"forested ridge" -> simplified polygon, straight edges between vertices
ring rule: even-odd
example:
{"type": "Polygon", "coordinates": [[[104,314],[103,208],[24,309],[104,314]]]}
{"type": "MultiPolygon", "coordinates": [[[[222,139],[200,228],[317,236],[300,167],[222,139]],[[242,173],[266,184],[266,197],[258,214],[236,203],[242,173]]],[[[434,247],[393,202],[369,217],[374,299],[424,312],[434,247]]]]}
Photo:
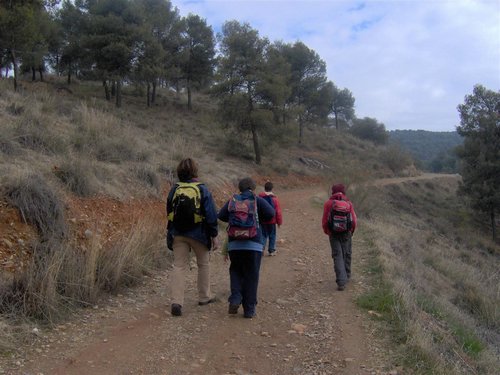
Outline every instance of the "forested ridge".
{"type": "Polygon", "coordinates": [[[439,132],[420,130],[394,130],[388,132],[390,141],[400,144],[404,149],[409,151],[412,156],[420,162],[425,169],[435,172],[458,172],[458,166],[457,164],[458,158],[454,149],[463,143],[463,139],[456,131],[450,132],[439,132]]]}

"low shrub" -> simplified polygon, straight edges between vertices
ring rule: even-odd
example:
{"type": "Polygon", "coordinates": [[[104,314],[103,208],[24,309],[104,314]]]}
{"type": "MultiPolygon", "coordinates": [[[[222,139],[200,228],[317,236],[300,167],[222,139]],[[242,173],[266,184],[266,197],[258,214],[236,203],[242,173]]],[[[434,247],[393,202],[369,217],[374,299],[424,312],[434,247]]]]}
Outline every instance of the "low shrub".
{"type": "Polygon", "coordinates": [[[253,160],[255,156],[254,151],[251,145],[249,139],[241,139],[241,136],[236,136],[233,132],[229,132],[229,133],[222,141],[222,145],[221,152],[226,156],[242,159],[249,160],[253,160]]]}
{"type": "Polygon", "coordinates": [[[136,159],[135,145],[126,142],[125,143],[123,139],[119,140],[110,140],[104,141],[98,145],[96,152],[96,157],[99,161],[116,163],[118,164],[124,161],[131,161],[136,159]]]}
{"type": "Polygon", "coordinates": [[[412,165],[413,161],[411,156],[406,152],[396,145],[390,145],[381,152],[380,158],[389,169],[396,174],[400,173],[406,168],[412,165]]]}
{"type": "Polygon", "coordinates": [[[0,134],[0,153],[1,153],[8,156],[13,156],[19,154],[20,149],[19,145],[15,142],[14,143],[13,139],[3,132],[1,133],[0,134]]]}
{"type": "Polygon", "coordinates": [[[6,107],[7,112],[11,114],[12,115],[18,116],[22,114],[25,110],[24,106],[18,103],[12,103],[6,107]]]}
{"type": "Polygon", "coordinates": [[[32,174],[6,185],[4,189],[4,194],[10,204],[18,208],[23,219],[28,223],[35,226],[39,232],[41,238],[45,240],[54,237],[60,238],[65,237],[67,230],[64,217],[64,207],[57,194],[44,178],[37,174],[32,174]]]}
{"type": "Polygon", "coordinates": [[[67,148],[66,144],[62,138],[54,136],[44,121],[44,116],[30,113],[25,113],[19,120],[15,128],[15,138],[20,145],[29,149],[50,154],[62,154],[66,152],[67,148]]]}
{"type": "Polygon", "coordinates": [[[146,183],[146,185],[151,187],[157,190],[158,192],[160,189],[160,181],[157,175],[151,168],[144,166],[137,168],[135,172],[138,179],[142,182],[146,183]]]}
{"type": "Polygon", "coordinates": [[[53,171],[55,175],[66,187],[70,191],[80,197],[87,197],[92,195],[97,191],[92,182],[92,177],[93,173],[91,167],[86,163],[82,161],[69,161],[62,164],[53,171]]]}

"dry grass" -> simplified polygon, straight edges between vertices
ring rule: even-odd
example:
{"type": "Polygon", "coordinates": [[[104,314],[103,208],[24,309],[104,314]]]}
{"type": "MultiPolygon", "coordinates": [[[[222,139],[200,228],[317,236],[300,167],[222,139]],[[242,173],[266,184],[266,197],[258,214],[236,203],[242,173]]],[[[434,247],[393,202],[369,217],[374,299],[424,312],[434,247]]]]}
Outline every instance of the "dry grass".
{"type": "Polygon", "coordinates": [[[97,278],[100,290],[115,291],[124,286],[130,286],[136,284],[144,274],[150,274],[153,270],[165,265],[166,260],[164,234],[164,228],[158,218],[149,218],[138,222],[133,226],[134,230],[115,244],[110,251],[100,252],[98,259],[99,271],[97,278]]]}
{"type": "Polygon", "coordinates": [[[93,236],[85,248],[77,247],[69,241],[59,241],[53,240],[38,244],[34,250],[33,256],[27,270],[9,285],[3,285],[0,308],[1,312],[13,318],[23,316],[51,323],[57,322],[76,306],[92,305],[103,291],[114,292],[123,287],[134,285],[143,275],[148,274],[165,265],[166,261],[163,227],[155,218],[144,218],[137,221],[130,233],[122,237],[109,249],[103,249],[97,235],[93,236]]]}
{"type": "Polygon", "coordinates": [[[397,336],[401,339],[405,349],[400,352],[401,359],[418,374],[495,374],[499,364],[498,359],[500,340],[499,329],[500,311],[498,260],[495,255],[472,245],[467,237],[485,238],[489,235],[474,229],[464,232],[447,218],[453,216],[463,202],[454,194],[455,181],[442,181],[413,183],[396,186],[387,186],[387,190],[391,192],[389,202],[385,202],[385,212],[380,210],[364,223],[374,235],[373,247],[377,250],[381,277],[390,284],[394,299],[390,313],[398,328],[397,336]]]}

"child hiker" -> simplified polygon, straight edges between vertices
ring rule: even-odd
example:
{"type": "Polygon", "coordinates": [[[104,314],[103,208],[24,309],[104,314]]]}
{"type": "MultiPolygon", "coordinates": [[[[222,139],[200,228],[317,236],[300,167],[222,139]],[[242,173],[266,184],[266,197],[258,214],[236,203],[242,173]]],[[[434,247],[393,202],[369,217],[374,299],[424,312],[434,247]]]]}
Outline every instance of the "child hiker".
{"type": "Polygon", "coordinates": [[[276,226],[280,227],[282,224],[282,213],[279,201],[277,197],[273,192],[273,183],[269,181],[264,184],[265,191],[259,194],[259,196],[266,200],[275,210],[275,216],[270,220],[266,221],[262,221],[261,225],[262,229],[263,241],[263,251],[265,252],[266,245],[269,240],[268,249],[269,256],[273,256],[276,255],[276,235],[277,233],[276,226]]]}

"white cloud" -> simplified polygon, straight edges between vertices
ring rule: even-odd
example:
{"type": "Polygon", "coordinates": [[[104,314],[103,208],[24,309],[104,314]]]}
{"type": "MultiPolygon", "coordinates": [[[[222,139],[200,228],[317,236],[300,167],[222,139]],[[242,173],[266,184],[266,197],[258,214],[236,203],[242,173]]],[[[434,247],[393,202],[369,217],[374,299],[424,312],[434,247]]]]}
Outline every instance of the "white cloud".
{"type": "Polygon", "coordinates": [[[389,1],[297,0],[293,1],[241,0],[217,0],[191,1],[173,0],[173,4],[179,8],[182,16],[191,12],[204,18],[217,31],[225,21],[234,19],[248,23],[271,41],[278,40],[289,42],[300,40],[316,51],[327,64],[328,76],[337,86],[351,90],[356,100],[356,112],[359,117],[375,117],[389,129],[402,129],[453,130],[459,121],[456,106],[463,102],[464,96],[471,93],[474,85],[479,83],[493,90],[500,90],[500,0],[397,0],[389,1]]]}

